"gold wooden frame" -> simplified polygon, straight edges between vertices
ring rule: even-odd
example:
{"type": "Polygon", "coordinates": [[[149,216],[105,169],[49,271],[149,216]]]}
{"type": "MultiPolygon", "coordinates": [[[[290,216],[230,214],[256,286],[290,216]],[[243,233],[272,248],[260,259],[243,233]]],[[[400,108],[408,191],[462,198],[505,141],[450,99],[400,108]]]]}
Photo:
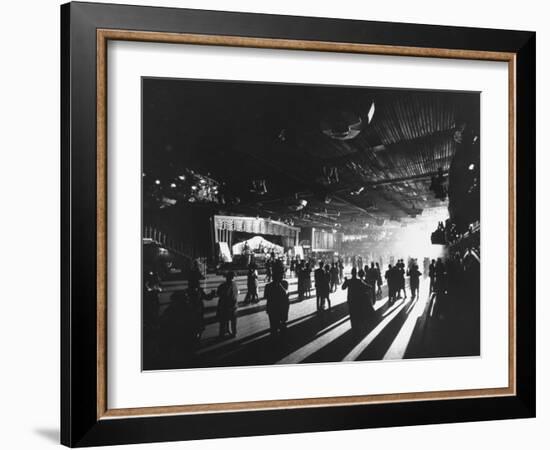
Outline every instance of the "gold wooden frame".
{"type": "Polygon", "coordinates": [[[97,419],[110,419],[133,416],[150,416],[155,415],[211,413],[274,409],[336,406],[413,401],[506,396],[516,396],[516,194],[515,180],[516,166],[516,53],[380,45],[240,37],[232,36],[185,34],[106,29],[97,29],[97,355],[97,419]],[[260,48],[406,56],[499,61],[508,63],[509,83],[509,226],[508,240],[509,250],[509,298],[508,387],[499,388],[457,390],[370,395],[237,402],[194,405],[157,406],[133,408],[109,409],[107,403],[107,233],[107,113],[107,44],[108,40],[114,40],[260,48]]]}

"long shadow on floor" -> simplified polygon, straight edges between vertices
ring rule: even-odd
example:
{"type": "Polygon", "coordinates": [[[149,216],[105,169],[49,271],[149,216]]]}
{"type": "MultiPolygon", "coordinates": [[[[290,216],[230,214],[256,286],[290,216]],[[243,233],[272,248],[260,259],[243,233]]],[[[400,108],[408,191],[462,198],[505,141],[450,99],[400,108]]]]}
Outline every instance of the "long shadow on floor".
{"type": "MultiPolygon", "coordinates": [[[[160,353],[155,360],[155,364],[146,369],[176,369],[210,367],[224,367],[275,364],[283,358],[332,330],[336,326],[344,323],[349,317],[347,301],[334,306],[330,312],[314,313],[296,318],[288,323],[289,327],[284,335],[274,338],[269,335],[267,329],[260,330],[241,339],[222,341],[211,340],[207,345],[213,348],[204,347],[193,352],[189,349],[182,349],[181,355],[171,359],[160,353]]],[[[377,311],[373,321],[368,325],[363,336],[355,336],[349,331],[345,330],[331,342],[321,348],[301,362],[339,362],[356,344],[382,320],[389,307],[386,301],[377,311]]],[[[249,309],[255,313],[266,309],[264,305],[249,309]]],[[[298,299],[293,299],[290,303],[296,303],[298,299]]]]}
{"type": "MultiPolygon", "coordinates": [[[[304,360],[303,363],[332,362],[342,361],[346,355],[370,333],[383,321],[387,312],[392,306],[388,302],[378,309],[373,317],[362,332],[358,333],[351,330],[345,333],[304,360]]],[[[393,323],[394,318],[388,325],[393,323]]]]}
{"type": "MultiPolygon", "coordinates": [[[[274,364],[286,356],[334,329],[342,324],[341,319],[349,317],[347,302],[333,307],[332,312],[317,316],[313,320],[290,329],[284,339],[273,339],[269,337],[260,340],[252,345],[238,348],[233,352],[222,356],[223,365],[245,365],[274,364]],[[322,330],[322,334],[318,333],[322,330]]],[[[306,363],[315,362],[338,362],[366,335],[377,326],[390,306],[386,303],[377,310],[372,320],[361,335],[354,334],[352,330],[348,330],[337,336],[334,340],[300,362],[306,363]]]]}
{"type": "MultiPolygon", "coordinates": [[[[207,354],[209,359],[213,359],[229,352],[237,349],[244,345],[248,344],[269,333],[269,329],[260,329],[258,331],[238,339],[225,340],[221,340],[217,337],[208,338],[203,341],[203,348],[198,350],[198,354],[207,354]]],[[[303,316],[301,316],[287,322],[287,327],[292,327],[297,323],[317,316],[317,311],[303,316]]]]}
{"type": "Polygon", "coordinates": [[[380,332],[367,347],[357,358],[357,360],[381,360],[388,350],[400,331],[412,310],[411,306],[413,301],[415,300],[409,299],[402,308],[380,332]]]}
{"type": "Polygon", "coordinates": [[[285,356],[302,347],[320,336],[320,332],[326,333],[330,331],[332,326],[338,322],[348,317],[348,310],[347,303],[342,303],[333,307],[331,311],[320,314],[315,314],[309,319],[287,329],[284,336],[273,337],[269,335],[250,343],[236,343],[230,348],[226,348],[217,355],[207,354],[201,355],[196,361],[197,367],[209,367],[255,365],[274,364],[285,356]]]}

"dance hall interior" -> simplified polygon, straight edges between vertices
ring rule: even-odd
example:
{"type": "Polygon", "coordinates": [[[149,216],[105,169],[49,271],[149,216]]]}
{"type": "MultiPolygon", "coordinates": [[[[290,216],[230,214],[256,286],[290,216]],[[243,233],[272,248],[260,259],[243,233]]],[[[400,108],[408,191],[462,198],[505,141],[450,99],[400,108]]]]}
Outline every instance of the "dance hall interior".
{"type": "Polygon", "coordinates": [[[142,370],[156,370],[282,364],[321,363],[480,356],[480,93],[473,92],[146,78],[142,81],[142,370]]]}

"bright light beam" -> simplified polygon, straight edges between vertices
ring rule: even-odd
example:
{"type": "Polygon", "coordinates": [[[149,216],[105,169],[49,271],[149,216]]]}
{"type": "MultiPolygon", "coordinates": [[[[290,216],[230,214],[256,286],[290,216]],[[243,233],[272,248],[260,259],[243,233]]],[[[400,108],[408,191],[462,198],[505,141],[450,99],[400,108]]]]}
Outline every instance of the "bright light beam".
{"type": "Polygon", "coordinates": [[[403,359],[417,322],[417,319],[423,315],[426,305],[427,299],[425,296],[423,300],[418,299],[412,309],[401,329],[384,356],[383,359],[403,359]]]}
{"type": "Polygon", "coordinates": [[[406,304],[403,303],[389,315],[384,318],[372,331],[343,358],[343,361],[355,361],[372,342],[391,321],[394,317],[402,311],[406,304]]]}

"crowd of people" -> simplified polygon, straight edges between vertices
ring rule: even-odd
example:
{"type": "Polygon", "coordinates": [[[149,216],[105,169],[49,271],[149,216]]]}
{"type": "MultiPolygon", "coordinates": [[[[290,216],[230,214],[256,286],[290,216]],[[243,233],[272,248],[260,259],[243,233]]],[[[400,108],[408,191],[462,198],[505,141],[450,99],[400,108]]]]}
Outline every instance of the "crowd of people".
{"type": "Polygon", "coordinates": [[[431,239],[433,244],[445,245],[454,243],[460,236],[457,229],[456,224],[452,223],[450,219],[446,219],[445,221],[439,221],[436,229],[432,234],[431,239]]]}
{"type": "Polygon", "coordinates": [[[407,275],[409,278],[409,286],[412,300],[418,296],[419,291],[420,277],[422,274],[415,259],[410,260],[407,269],[403,259],[399,259],[394,265],[389,264],[385,274],[385,279],[387,280],[388,290],[388,295],[390,304],[401,298],[401,292],[403,292],[403,298],[407,298],[405,278],[407,275]]]}
{"type": "MultiPolygon", "coordinates": [[[[265,310],[268,315],[271,335],[275,337],[284,334],[290,306],[288,275],[297,279],[297,302],[312,297],[312,290],[315,289],[316,309],[319,314],[331,313],[331,295],[340,288],[347,292],[347,301],[353,333],[363,331],[374,316],[374,305],[382,296],[383,279],[379,264],[373,261],[369,264],[360,256],[347,260],[353,263],[350,270],[351,279],[343,275],[346,267],[344,258],[317,261],[317,268],[313,270],[315,261],[298,259],[288,268],[281,259],[273,258],[270,263],[263,294],[266,301],[265,310]]],[[[168,352],[179,353],[180,357],[196,349],[205,328],[204,313],[205,303],[217,298],[216,319],[219,323],[219,339],[237,336],[237,316],[239,292],[234,272],[230,271],[225,274],[225,280],[216,288],[207,293],[201,286],[201,282],[205,278],[196,262],[188,273],[188,288],[172,293],[169,304],[160,315],[159,301],[160,284],[151,273],[144,278],[144,342],[157,331],[159,344],[168,352]]],[[[387,284],[390,305],[400,298],[407,298],[406,277],[409,281],[409,290],[412,299],[418,297],[421,273],[415,259],[409,258],[406,265],[404,259],[398,259],[395,264],[389,264],[383,276],[387,284]]],[[[464,259],[457,254],[445,261],[441,259],[424,261],[424,276],[430,277],[429,294],[447,295],[450,286],[464,282],[464,259]]],[[[242,305],[260,303],[258,268],[251,262],[247,274],[247,290],[242,305]]]]}

